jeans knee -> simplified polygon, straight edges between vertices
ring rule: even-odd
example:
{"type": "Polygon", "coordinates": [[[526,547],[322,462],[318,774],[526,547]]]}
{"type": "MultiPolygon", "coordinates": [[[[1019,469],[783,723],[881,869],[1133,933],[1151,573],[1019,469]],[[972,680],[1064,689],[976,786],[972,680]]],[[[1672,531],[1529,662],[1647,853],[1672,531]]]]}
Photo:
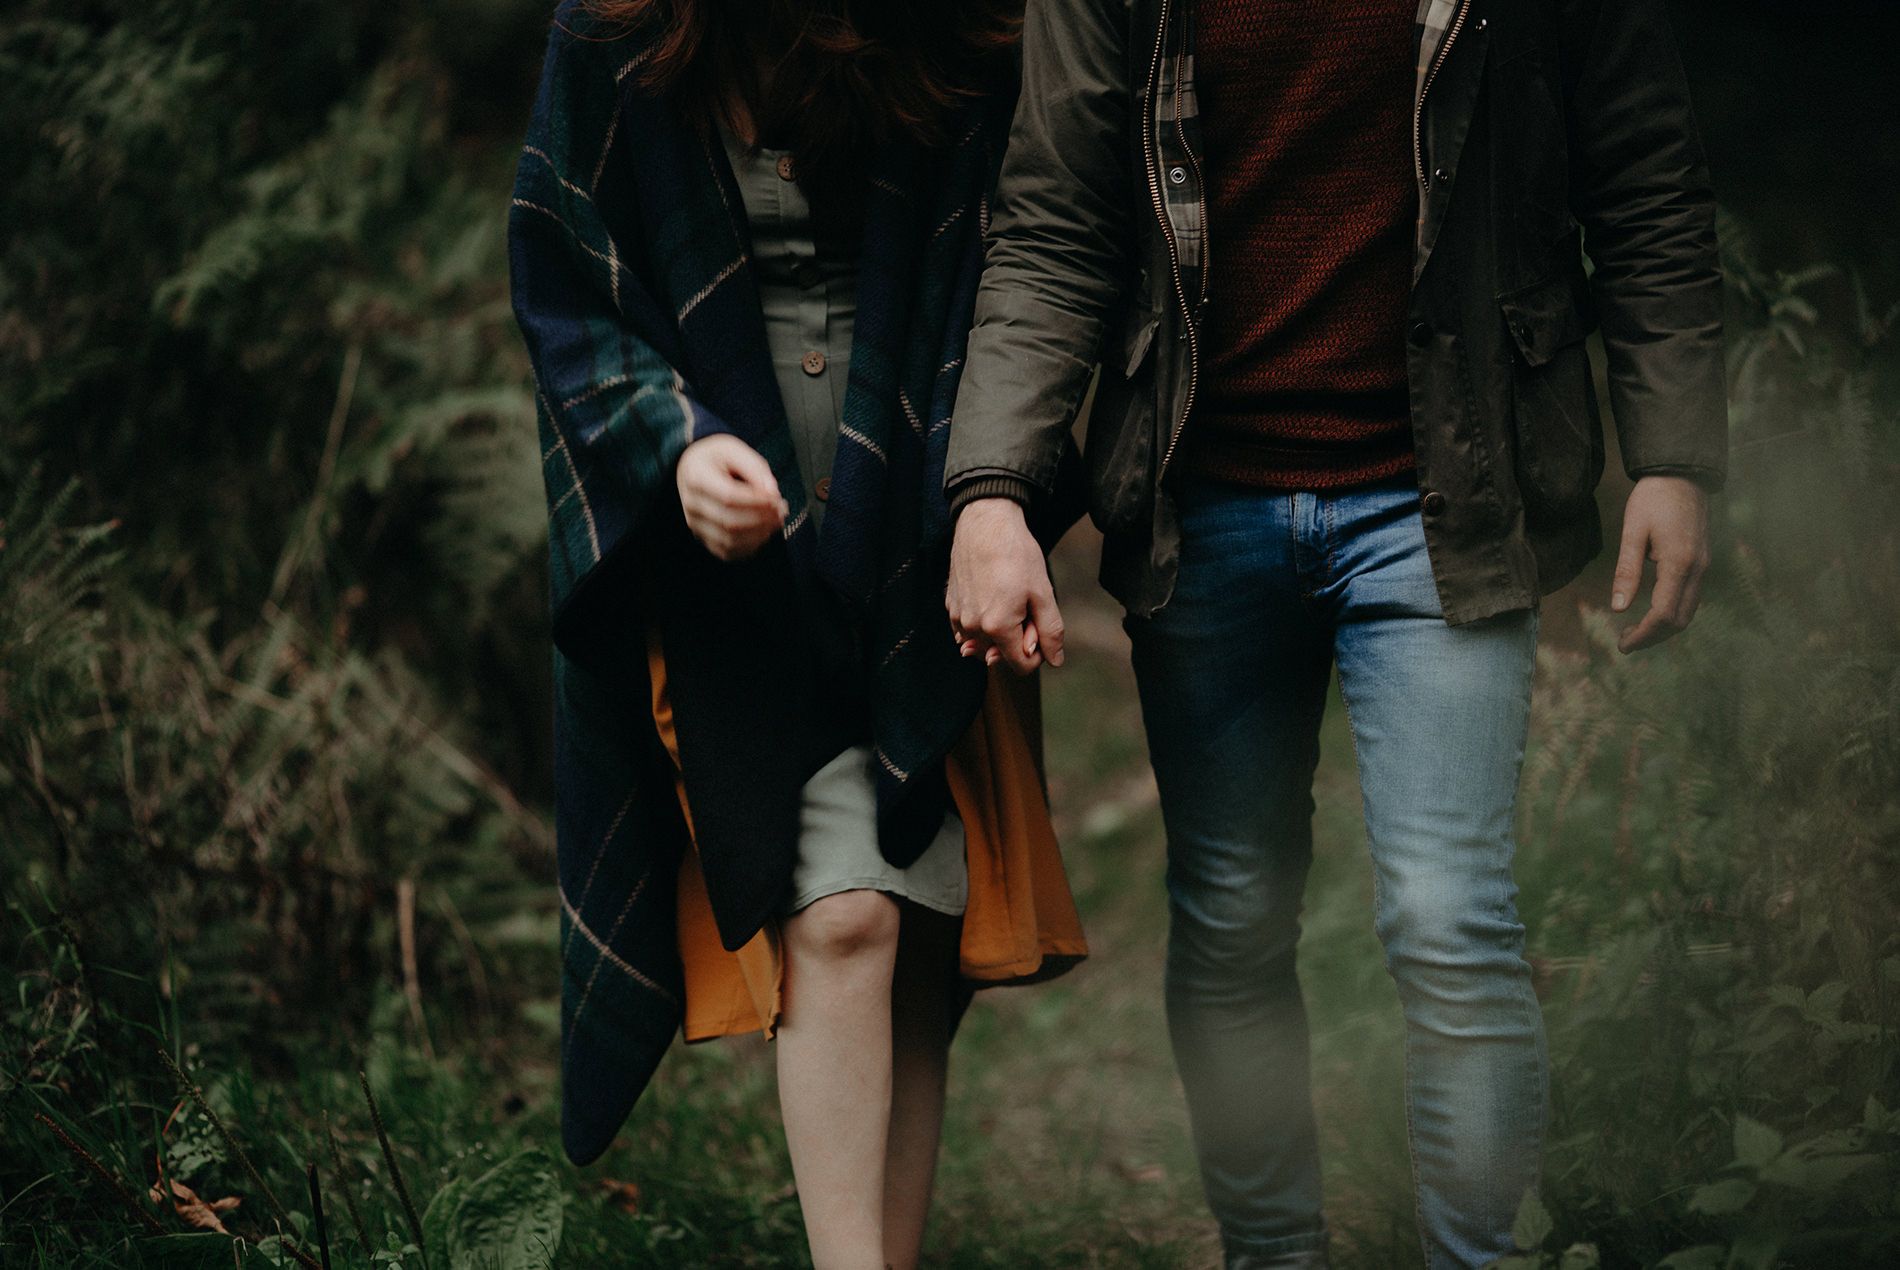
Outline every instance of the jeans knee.
{"type": "Polygon", "coordinates": [[[1426,900],[1396,905],[1379,916],[1378,933],[1386,952],[1387,965],[1403,992],[1409,989],[1439,996],[1460,980],[1516,975],[1526,968],[1521,956],[1525,929],[1516,919],[1514,906],[1484,905],[1471,900],[1456,901],[1442,896],[1437,902],[1426,900]]]}
{"type": "Polygon", "coordinates": [[[875,890],[850,890],[819,898],[789,920],[785,926],[785,937],[802,955],[839,960],[867,954],[894,951],[900,930],[900,912],[894,900],[875,890]]]}
{"type": "Polygon", "coordinates": [[[1293,981],[1299,930],[1297,915],[1277,913],[1263,906],[1240,906],[1238,912],[1209,911],[1205,905],[1172,903],[1169,948],[1170,978],[1179,986],[1238,987],[1249,993],[1268,992],[1293,981]]]}

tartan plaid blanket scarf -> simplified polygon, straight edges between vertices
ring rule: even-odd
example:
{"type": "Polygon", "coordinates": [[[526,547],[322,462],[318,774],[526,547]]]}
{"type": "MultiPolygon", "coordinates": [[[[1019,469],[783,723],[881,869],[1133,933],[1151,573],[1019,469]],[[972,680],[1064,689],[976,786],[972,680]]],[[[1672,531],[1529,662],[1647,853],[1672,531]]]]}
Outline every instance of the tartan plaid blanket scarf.
{"type": "Polygon", "coordinates": [[[604,32],[571,0],[558,11],[512,199],[509,254],[515,309],[534,366],[549,514],[556,691],[557,826],[563,972],[563,1139],[569,1156],[584,1163],[604,1151],[676,1032],[682,1008],[672,883],[687,839],[668,761],[653,728],[646,663],[648,629],[661,636],[693,829],[723,942],[738,948],[780,904],[795,859],[799,787],[846,740],[824,728],[826,677],[813,668],[842,642],[869,710],[881,847],[900,866],[922,853],[947,806],[942,759],[981,706],[983,668],[957,657],[940,601],[951,520],[940,488],[945,445],[980,268],[982,235],[1013,102],[1010,90],[974,100],[961,111],[944,151],[897,145],[875,159],[867,195],[859,298],[844,414],[822,535],[813,529],[770,361],[741,198],[716,135],[640,85],[648,48],[639,34],[604,32]],[[718,563],[683,528],[673,466],[690,442],[721,431],[739,436],[768,459],[792,508],[782,537],[739,565],[718,563]]]}

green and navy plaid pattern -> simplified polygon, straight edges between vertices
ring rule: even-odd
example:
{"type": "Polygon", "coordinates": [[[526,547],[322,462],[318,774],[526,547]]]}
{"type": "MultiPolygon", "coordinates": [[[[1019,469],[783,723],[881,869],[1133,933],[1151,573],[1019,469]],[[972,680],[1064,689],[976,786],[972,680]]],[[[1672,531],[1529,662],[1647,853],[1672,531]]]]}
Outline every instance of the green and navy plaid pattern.
{"type": "Polygon", "coordinates": [[[874,160],[866,201],[857,315],[839,443],[822,534],[811,523],[769,354],[740,196],[717,136],[641,86],[646,44],[638,33],[601,32],[575,0],[559,9],[512,201],[509,250],[516,311],[534,365],[549,508],[556,667],[557,818],[563,966],[563,1136],[568,1155],[585,1162],[604,1150],[676,1032],[681,1010],[672,885],[686,840],[668,759],[653,732],[645,675],[645,626],[662,625],[700,857],[722,938],[735,947],[771,912],[790,877],[802,759],[783,759],[779,730],[800,723],[756,699],[773,677],[725,672],[793,661],[812,610],[847,613],[871,715],[882,847],[900,865],[927,846],[945,807],[943,758],[981,705],[983,668],[958,656],[941,607],[950,521],[941,486],[944,451],[981,264],[981,240],[1013,102],[1006,91],[971,101],[939,153],[898,145],[874,160]],[[685,535],[673,481],[674,464],[691,441],[720,431],[741,437],[768,459],[791,506],[782,543],[740,569],[716,563],[685,535]],[[770,598],[748,600],[755,622],[720,621],[750,579],[762,579],[770,598]],[[753,805],[784,795],[791,815],[764,818],[753,805]],[[688,740],[722,761],[694,766],[688,740]],[[750,833],[760,823],[785,826],[785,833],[750,833]]]}

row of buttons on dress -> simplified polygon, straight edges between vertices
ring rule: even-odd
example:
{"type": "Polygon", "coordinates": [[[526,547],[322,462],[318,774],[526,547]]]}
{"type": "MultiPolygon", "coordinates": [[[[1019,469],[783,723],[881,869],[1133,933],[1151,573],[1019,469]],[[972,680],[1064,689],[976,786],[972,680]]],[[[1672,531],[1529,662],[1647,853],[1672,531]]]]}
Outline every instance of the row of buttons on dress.
{"type": "MultiPolygon", "coordinates": [[[[805,374],[816,377],[826,369],[826,359],[821,352],[814,350],[806,353],[800,364],[805,374]]],[[[776,161],[775,169],[778,176],[785,181],[793,181],[797,175],[792,155],[785,154],[776,161]]],[[[802,261],[798,281],[805,286],[813,285],[817,280],[815,273],[816,266],[802,261]]],[[[823,483],[828,486],[828,481],[823,483]]]]}
{"type": "MultiPolygon", "coordinates": [[[[801,368],[806,374],[814,377],[823,373],[828,362],[821,352],[814,350],[806,353],[801,361],[801,368]]],[[[788,154],[780,156],[775,165],[776,174],[787,182],[795,180],[796,170],[792,157],[788,154]]],[[[819,501],[828,501],[831,480],[829,476],[821,476],[814,483],[814,492],[819,501]]],[[[815,271],[815,267],[801,261],[799,282],[803,285],[809,286],[818,280],[810,274],[815,271]]]]}
{"type": "MultiPolygon", "coordinates": [[[[815,350],[806,353],[802,359],[801,366],[805,373],[815,377],[825,370],[827,362],[823,354],[815,350]]],[[[819,501],[827,501],[830,485],[830,477],[824,475],[815,482],[814,491],[819,501]]]]}

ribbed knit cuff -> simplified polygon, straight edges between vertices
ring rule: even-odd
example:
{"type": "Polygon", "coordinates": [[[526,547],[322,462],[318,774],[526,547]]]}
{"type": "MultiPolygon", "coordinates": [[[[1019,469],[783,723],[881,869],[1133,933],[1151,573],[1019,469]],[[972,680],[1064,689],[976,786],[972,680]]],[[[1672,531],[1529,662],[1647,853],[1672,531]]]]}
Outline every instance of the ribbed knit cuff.
{"type": "Polygon", "coordinates": [[[1658,464],[1629,471],[1629,476],[1634,480],[1653,475],[1682,477],[1696,483],[1708,494],[1718,494],[1724,489],[1726,473],[1722,469],[1702,466],[1658,464]]]}
{"type": "Polygon", "coordinates": [[[963,480],[950,491],[949,500],[953,519],[969,504],[980,499],[996,497],[1008,498],[1027,509],[1036,491],[1034,483],[1022,477],[1010,474],[985,474],[963,480]]]}

